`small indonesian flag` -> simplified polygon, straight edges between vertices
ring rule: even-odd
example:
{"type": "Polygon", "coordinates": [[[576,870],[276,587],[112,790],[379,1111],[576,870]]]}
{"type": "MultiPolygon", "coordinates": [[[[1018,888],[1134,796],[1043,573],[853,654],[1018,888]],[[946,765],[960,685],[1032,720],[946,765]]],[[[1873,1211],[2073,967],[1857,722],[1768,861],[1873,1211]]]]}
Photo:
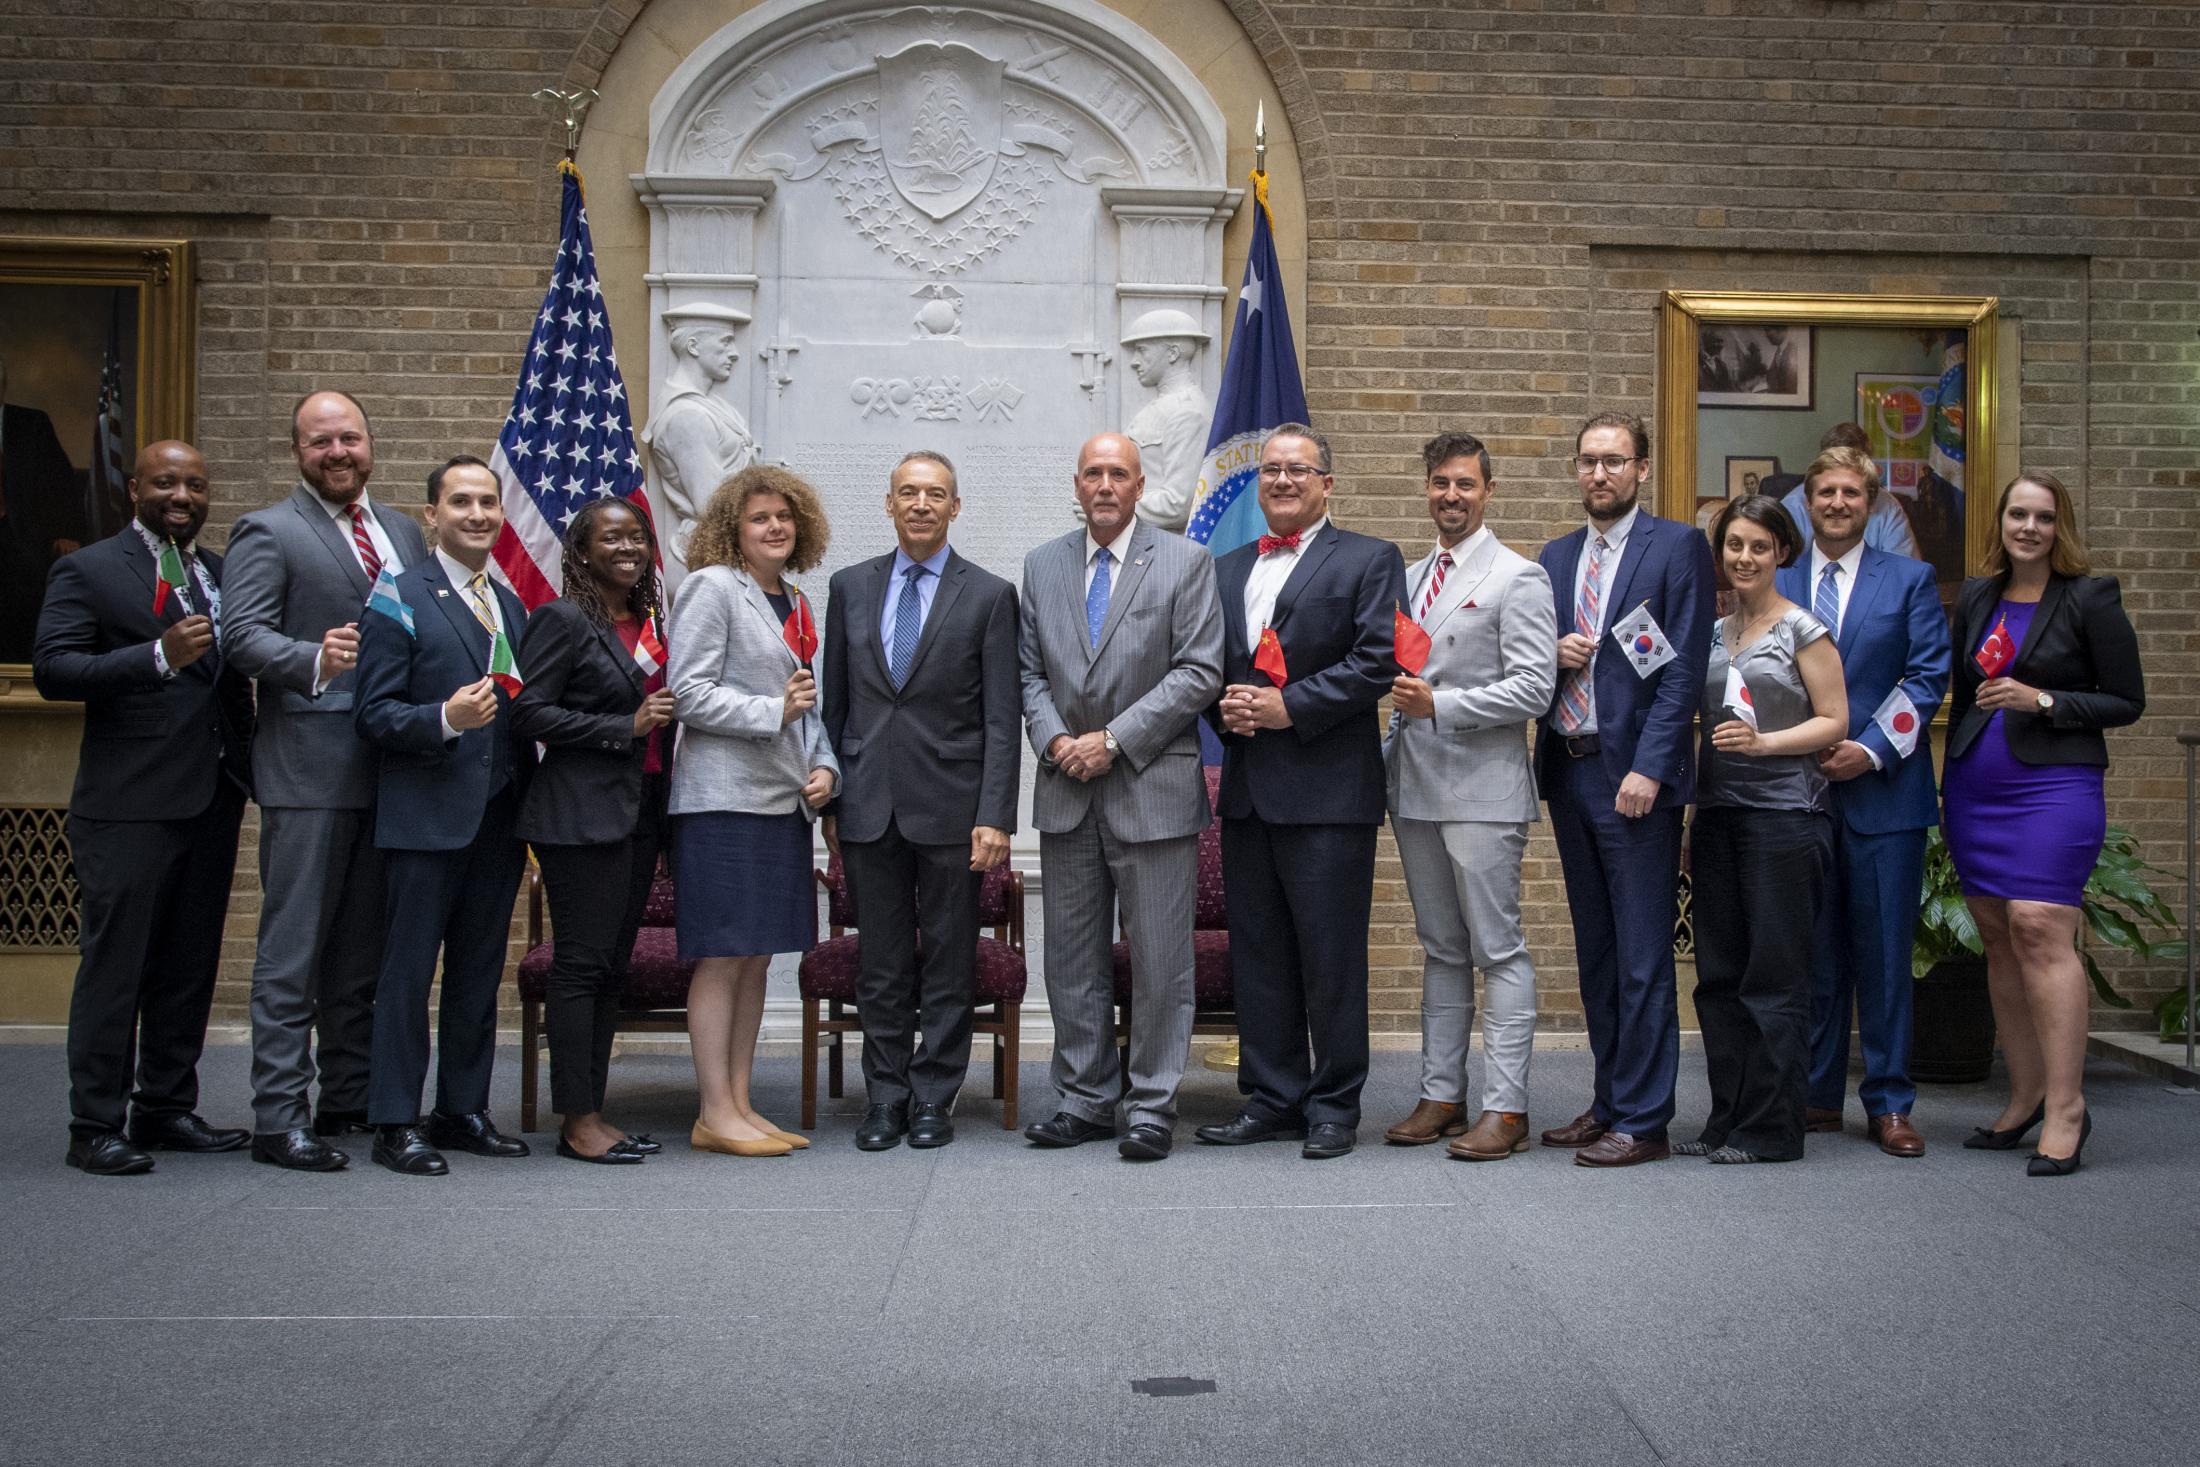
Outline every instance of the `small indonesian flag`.
{"type": "Polygon", "coordinates": [[[633,651],[634,660],[646,679],[662,670],[666,662],[666,651],[658,631],[655,614],[651,613],[645,619],[633,651]]]}
{"type": "Polygon", "coordinates": [[[1916,748],[1921,730],[1921,720],[1918,709],[1898,684],[1874,712],[1873,721],[1885,735],[1899,756],[1907,758],[1916,748]]]}
{"type": "Polygon", "coordinates": [[[1394,657],[1403,672],[1417,678],[1425,666],[1432,650],[1432,640],[1420,626],[1394,605],[1394,657]]]}
{"type": "Polygon", "coordinates": [[[495,631],[487,673],[492,682],[509,696],[516,696],[523,686],[524,680],[509,640],[501,627],[495,631]]]}
{"type": "Polygon", "coordinates": [[[171,538],[163,542],[158,561],[152,610],[156,618],[163,614],[172,595],[188,604],[188,582],[179,549],[171,538]]]}
{"type": "Polygon", "coordinates": [[[1975,655],[1975,661],[1987,678],[1998,678],[2014,659],[2016,649],[2008,633],[2005,614],[1980,646],[1975,655]]]}
{"type": "Polygon", "coordinates": [[[370,592],[366,605],[367,610],[379,613],[399,623],[409,636],[416,635],[413,611],[405,601],[388,566],[384,565],[379,572],[370,592]]]}
{"type": "Polygon", "coordinates": [[[1645,603],[1628,616],[1618,621],[1611,627],[1609,635],[1639,677],[1646,679],[1676,656],[1671,644],[1645,603]]]}
{"type": "Polygon", "coordinates": [[[1285,685],[1288,675],[1284,654],[1277,635],[1271,626],[1262,630],[1252,658],[1253,667],[1266,675],[1277,688],[1285,685]]]}
{"type": "Polygon", "coordinates": [[[1738,719],[1755,732],[1759,727],[1757,715],[1750,692],[1738,668],[1728,664],[1723,700],[1726,706],[1733,711],[1738,719]]]}
{"type": "Polygon", "coordinates": [[[790,652],[805,666],[814,658],[818,650],[819,640],[815,622],[805,596],[798,589],[790,588],[793,603],[791,611],[783,624],[783,638],[790,652]]]}

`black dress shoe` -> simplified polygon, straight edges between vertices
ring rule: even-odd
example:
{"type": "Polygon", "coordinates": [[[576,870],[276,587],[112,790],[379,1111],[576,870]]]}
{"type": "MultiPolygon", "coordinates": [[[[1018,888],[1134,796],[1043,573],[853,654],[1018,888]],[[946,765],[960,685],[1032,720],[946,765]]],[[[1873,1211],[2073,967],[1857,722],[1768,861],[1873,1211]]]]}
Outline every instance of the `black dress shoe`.
{"type": "Polygon", "coordinates": [[[348,1154],[325,1144],[306,1128],[299,1128],[280,1132],[254,1134],[250,1144],[251,1157],[255,1161],[303,1171],[335,1171],[348,1166],[348,1154]]]}
{"type": "Polygon", "coordinates": [[[375,1163],[401,1175],[424,1176],[440,1176],[448,1173],[447,1161],[430,1144],[418,1125],[388,1125],[377,1127],[371,1155],[375,1163]]]}
{"type": "Polygon", "coordinates": [[[325,1108],[315,1114],[312,1127],[315,1135],[339,1137],[348,1134],[371,1134],[373,1129],[364,1110],[346,1110],[325,1108]]]}
{"type": "Polygon", "coordinates": [[[556,1154],[560,1157],[594,1164],[623,1165],[640,1164],[646,1159],[645,1155],[625,1140],[614,1143],[602,1153],[595,1155],[586,1154],[574,1147],[561,1135],[556,1145],[556,1154]]]}
{"type": "Polygon", "coordinates": [[[1164,1160],[1170,1153],[1173,1145],[1172,1133],[1158,1124],[1142,1123],[1132,1126],[1118,1142],[1119,1154],[1126,1159],[1138,1161],[1164,1160]]]}
{"type": "Polygon", "coordinates": [[[136,1175],[153,1171],[155,1163],[153,1157],[119,1133],[104,1132],[90,1137],[73,1136],[65,1156],[66,1164],[93,1175],[112,1176],[136,1175]]]}
{"type": "Polygon", "coordinates": [[[917,1102],[912,1104],[909,1117],[908,1142],[912,1148],[932,1148],[946,1145],[954,1139],[954,1130],[949,1114],[949,1107],[944,1104],[917,1102]]]}
{"type": "Polygon", "coordinates": [[[2084,1114],[2079,1141],[2068,1158],[2055,1158],[2034,1150],[2028,1159],[2027,1175],[2033,1177],[2051,1177],[2071,1175],[2081,1168],[2082,1160],[2082,1148],[2092,1132],[2089,1108],[2084,1114]]]}
{"type": "Polygon", "coordinates": [[[203,1153],[229,1152],[245,1147],[251,1134],[243,1129],[214,1128],[192,1112],[133,1117],[128,1128],[129,1139],[141,1148],[203,1153]]]}
{"type": "Polygon", "coordinates": [[[2021,1144],[2024,1137],[2034,1128],[2043,1124],[2045,1117],[2045,1103],[2043,1099],[2028,1118],[2019,1126],[2010,1130],[1996,1130],[1989,1128],[1974,1128],[1971,1133],[1961,1144],[1967,1149],[1996,1150],[2014,1150],[2021,1144]]]}
{"type": "Polygon", "coordinates": [[[1302,1123],[1265,1119],[1244,1112],[1227,1124],[1201,1126],[1195,1130],[1195,1138],[1202,1143],[1217,1145],[1242,1145],[1281,1139],[1304,1139],[1308,1132],[1302,1123]]]}
{"type": "Polygon", "coordinates": [[[882,1151],[898,1146],[909,1129],[909,1106],[905,1102],[894,1104],[874,1104],[869,1107],[855,1134],[855,1144],[864,1151],[882,1151]]]}
{"type": "Polygon", "coordinates": [[[1306,1159],[1328,1159],[1348,1155],[1355,1148],[1356,1136],[1354,1128],[1338,1123],[1318,1123],[1309,1127],[1301,1154],[1306,1159]]]}
{"type": "Polygon", "coordinates": [[[431,1113],[424,1128],[429,1143],[435,1147],[459,1150],[487,1157],[523,1157],[530,1154],[530,1147],[523,1141],[499,1133],[487,1110],[454,1117],[437,1111],[431,1113]]]}
{"type": "Polygon", "coordinates": [[[664,1149],[663,1145],[647,1133],[634,1133],[626,1136],[624,1145],[645,1156],[660,1154],[664,1149]]]}
{"type": "Polygon", "coordinates": [[[1046,1148],[1068,1148],[1115,1134],[1113,1126],[1094,1122],[1062,1110],[1048,1120],[1025,1128],[1024,1135],[1029,1140],[1046,1148]]]}

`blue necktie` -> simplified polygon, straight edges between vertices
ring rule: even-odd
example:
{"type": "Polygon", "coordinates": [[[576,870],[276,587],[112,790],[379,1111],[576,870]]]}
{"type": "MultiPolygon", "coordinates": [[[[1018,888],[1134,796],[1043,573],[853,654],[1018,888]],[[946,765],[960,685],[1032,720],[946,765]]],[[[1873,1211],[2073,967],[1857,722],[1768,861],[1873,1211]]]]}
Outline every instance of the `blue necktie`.
{"type": "Polygon", "coordinates": [[[922,565],[911,565],[905,574],[905,582],[897,603],[892,643],[889,652],[889,673],[895,688],[899,690],[907,679],[921,632],[923,615],[917,579],[926,572],[922,565]]]}
{"type": "Polygon", "coordinates": [[[1108,548],[1102,546],[1096,553],[1093,574],[1086,601],[1086,611],[1090,644],[1093,650],[1097,650],[1108,610],[1110,595],[1110,566],[1111,554],[1108,548]]]}
{"type": "Polygon", "coordinates": [[[1829,561],[1822,571],[1815,595],[1813,613],[1831,635],[1838,635],[1839,597],[1836,579],[1839,569],[1838,563],[1829,561]]]}

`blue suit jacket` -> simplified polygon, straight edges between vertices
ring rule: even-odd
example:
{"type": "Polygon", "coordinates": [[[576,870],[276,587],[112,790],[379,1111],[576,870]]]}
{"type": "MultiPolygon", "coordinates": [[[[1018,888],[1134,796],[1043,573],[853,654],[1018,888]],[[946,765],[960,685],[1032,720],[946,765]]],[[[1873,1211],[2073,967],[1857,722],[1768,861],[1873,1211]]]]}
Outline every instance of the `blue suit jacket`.
{"type": "MultiPolygon", "coordinates": [[[[1691,732],[1706,671],[1715,614],[1714,573],[1708,540],[1692,526],[1658,518],[1643,510],[1631,530],[1609,595],[1599,650],[1591,666],[1601,760],[1615,787],[1631,771],[1660,782],[1657,808],[1684,805],[1693,801],[1695,772],[1691,732]],[[1648,678],[1641,677],[1611,643],[1610,628],[1646,605],[1676,654],[1648,678]]],[[[1551,579],[1559,636],[1573,632],[1575,583],[1587,536],[1586,526],[1547,544],[1537,558],[1551,579]]],[[[1540,726],[1537,747],[1538,790],[1549,799],[1559,763],[1566,759],[1555,723],[1557,693],[1540,726]]],[[[1567,674],[1561,671],[1557,688],[1562,692],[1567,674]]]]}
{"type": "MultiPolygon", "coordinates": [[[[456,739],[444,739],[441,709],[448,696],[486,675],[492,640],[432,552],[396,578],[397,589],[415,617],[412,636],[396,620],[375,610],[363,613],[354,707],[357,733],[380,751],[376,804],[376,845],[384,850],[461,850],[473,841],[490,798],[509,781],[523,789],[535,763],[534,744],[514,737],[509,696],[499,689],[497,718],[485,727],[462,731],[456,739]]],[[[526,611],[513,592],[492,581],[516,658],[523,674],[526,611]]]]}
{"type": "MultiPolygon", "coordinates": [[[[1829,787],[1840,819],[1863,835],[1927,828],[1939,823],[1929,725],[1947,689],[1951,666],[1950,632],[1930,564],[1871,548],[1867,540],[1849,603],[1836,637],[1850,705],[1847,737],[1867,747],[1884,767],[1829,787]],[[1921,725],[1919,740],[1908,757],[1901,757],[1873,718],[1877,710],[1898,683],[1918,709],[1921,725]]],[[[1812,605],[1811,558],[1807,549],[1794,564],[1776,572],[1775,589],[1805,609],[1812,605]]]]}

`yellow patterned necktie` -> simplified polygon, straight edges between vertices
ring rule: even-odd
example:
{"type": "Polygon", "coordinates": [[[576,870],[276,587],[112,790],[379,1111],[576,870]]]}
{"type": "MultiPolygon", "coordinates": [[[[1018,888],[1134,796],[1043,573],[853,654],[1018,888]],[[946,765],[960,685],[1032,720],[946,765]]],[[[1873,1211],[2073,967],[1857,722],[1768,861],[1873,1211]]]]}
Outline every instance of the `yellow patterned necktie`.
{"type": "Polygon", "coordinates": [[[476,572],[468,583],[469,600],[474,613],[486,630],[494,637],[498,630],[496,617],[488,599],[487,578],[485,572],[476,572]]]}

